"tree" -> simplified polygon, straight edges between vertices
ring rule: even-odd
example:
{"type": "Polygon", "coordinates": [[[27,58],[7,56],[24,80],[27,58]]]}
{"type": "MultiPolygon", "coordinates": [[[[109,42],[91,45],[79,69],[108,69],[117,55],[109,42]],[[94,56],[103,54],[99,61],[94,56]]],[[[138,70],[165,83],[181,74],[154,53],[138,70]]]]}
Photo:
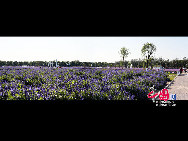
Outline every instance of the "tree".
{"type": "Polygon", "coordinates": [[[130,60],[128,63],[128,68],[130,68],[131,64],[130,60]]]}
{"type": "Polygon", "coordinates": [[[5,61],[1,61],[0,59],[0,66],[3,66],[7,63],[5,61]]]}
{"type": "Polygon", "coordinates": [[[119,68],[120,66],[123,67],[123,61],[120,61],[120,65],[119,68]]]}
{"type": "Polygon", "coordinates": [[[123,46],[120,50],[120,52],[119,52],[123,60],[123,64],[124,62],[124,60],[130,53],[128,49],[124,47],[123,46]]]}
{"type": "Polygon", "coordinates": [[[150,43],[146,42],[148,43],[145,43],[141,50],[142,55],[145,57],[146,57],[146,68],[148,68],[149,61],[149,59],[150,61],[153,56],[152,55],[156,50],[156,46],[154,44],[150,43]]]}

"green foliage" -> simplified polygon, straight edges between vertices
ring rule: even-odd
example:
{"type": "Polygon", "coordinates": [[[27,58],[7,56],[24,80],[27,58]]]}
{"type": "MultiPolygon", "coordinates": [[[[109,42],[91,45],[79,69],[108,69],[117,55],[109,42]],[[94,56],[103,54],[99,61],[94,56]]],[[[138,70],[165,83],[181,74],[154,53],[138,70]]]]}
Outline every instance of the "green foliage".
{"type": "Polygon", "coordinates": [[[119,50],[121,51],[119,52],[123,60],[124,63],[124,59],[130,54],[129,50],[125,47],[123,47],[119,50]]]}
{"type": "Polygon", "coordinates": [[[156,46],[154,44],[150,43],[146,42],[148,43],[145,43],[141,50],[142,55],[143,55],[146,60],[146,68],[148,68],[149,62],[151,62],[152,55],[156,50],[156,46]]]}
{"type": "Polygon", "coordinates": [[[146,56],[151,55],[156,51],[156,46],[154,44],[150,43],[146,42],[148,43],[145,43],[141,50],[143,56],[148,55],[146,56]]]}
{"type": "MultiPolygon", "coordinates": [[[[129,51],[127,48],[124,47],[120,49],[120,53],[123,58],[128,56],[130,52],[129,51]]],[[[123,60],[124,62],[124,59],[123,60]]]]}

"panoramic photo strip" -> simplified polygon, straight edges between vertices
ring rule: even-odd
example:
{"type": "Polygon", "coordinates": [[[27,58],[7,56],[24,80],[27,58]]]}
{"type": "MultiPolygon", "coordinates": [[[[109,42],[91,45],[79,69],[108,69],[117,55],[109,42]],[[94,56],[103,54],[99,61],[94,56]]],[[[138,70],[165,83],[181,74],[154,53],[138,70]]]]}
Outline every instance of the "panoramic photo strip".
{"type": "Polygon", "coordinates": [[[148,100],[155,102],[156,106],[160,105],[159,101],[175,103],[171,101],[180,100],[188,100],[188,76],[187,72],[188,64],[188,37],[0,37],[0,100],[136,100],[148,100]]]}

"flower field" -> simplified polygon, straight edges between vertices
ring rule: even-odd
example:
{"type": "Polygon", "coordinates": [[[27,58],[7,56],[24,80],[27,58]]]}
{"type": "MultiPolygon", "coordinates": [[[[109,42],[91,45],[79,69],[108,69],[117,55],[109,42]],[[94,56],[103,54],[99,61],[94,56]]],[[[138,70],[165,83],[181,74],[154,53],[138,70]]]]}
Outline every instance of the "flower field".
{"type": "Polygon", "coordinates": [[[96,68],[85,68],[87,69],[79,68],[51,68],[29,67],[25,68],[21,67],[0,67],[0,99],[3,100],[72,100],[112,100],[141,100],[148,99],[147,94],[152,90],[148,89],[154,85],[156,89],[161,89],[165,87],[167,80],[167,74],[164,72],[152,70],[144,71],[146,70],[140,69],[136,70],[132,69],[118,69],[96,68]]]}

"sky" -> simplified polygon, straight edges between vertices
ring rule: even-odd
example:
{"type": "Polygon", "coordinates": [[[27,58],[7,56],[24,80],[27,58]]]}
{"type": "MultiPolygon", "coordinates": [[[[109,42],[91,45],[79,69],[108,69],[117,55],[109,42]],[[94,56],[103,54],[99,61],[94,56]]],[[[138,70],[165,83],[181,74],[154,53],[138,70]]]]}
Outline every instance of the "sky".
{"type": "Polygon", "coordinates": [[[154,57],[160,57],[171,60],[176,58],[181,59],[184,57],[188,58],[188,37],[141,37],[136,37],[0,37],[0,60],[5,61],[52,61],[57,59],[59,61],[71,61],[78,60],[84,62],[113,62],[121,60],[120,54],[118,53],[122,47],[128,48],[130,53],[125,60],[127,60],[143,58],[141,55],[141,49],[145,42],[153,43],[157,47],[154,57]]]}

